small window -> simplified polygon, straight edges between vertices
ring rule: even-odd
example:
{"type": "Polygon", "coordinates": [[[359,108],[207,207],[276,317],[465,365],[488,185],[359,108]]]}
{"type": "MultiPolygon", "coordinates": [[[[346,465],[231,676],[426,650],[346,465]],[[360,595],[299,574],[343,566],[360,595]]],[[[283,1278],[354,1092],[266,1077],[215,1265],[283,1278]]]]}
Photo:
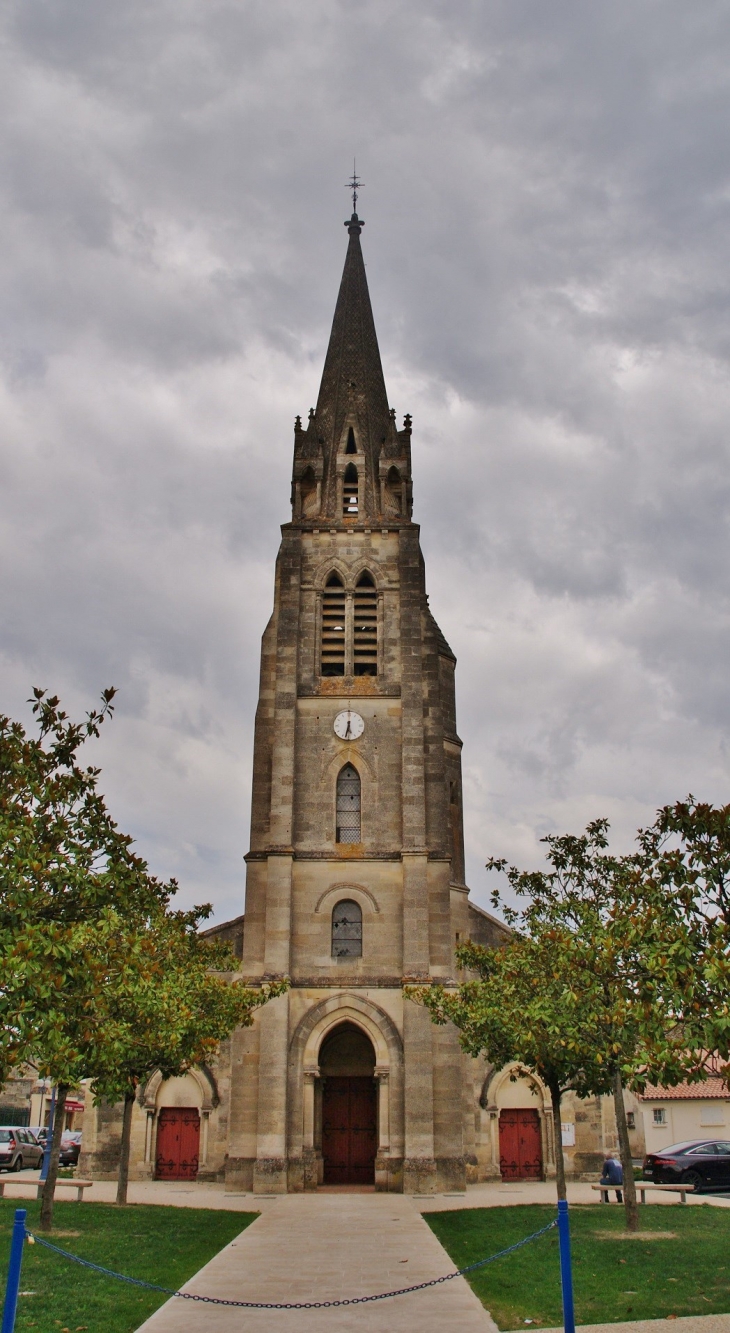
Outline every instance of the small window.
{"type": "Polygon", "coordinates": [[[359,509],[359,497],[358,474],[357,469],[354,464],[350,463],[345,470],[343,486],[343,516],[357,516],[359,509]]]}
{"type": "Polygon", "coordinates": [[[344,900],[335,905],[332,915],[332,957],[362,957],[362,914],[361,909],[357,903],[351,900],[344,900]]]}
{"type": "Polygon", "coordinates": [[[632,1111],[627,1111],[626,1116],[627,1127],[630,1131],[635,1129],[635,1113],[632,1111]]]}
{"type": "Polygon", "coordinates": [[[666,1112],[664,1108],[653,1108],[653,1123],[656,1125],[666,1125],[666,1112]]]}
{"type": "Polygon", "coordinates": [[[361,575],[355,590],[354,603],[354,672],[356,676],[377,676],[377,594],[372,576],[366,572],[361,575]]]}
{"type": "Polygon", "coordinates": [[[345,452],[348,454],[356,454],[357,449],[353,427],[348,428],[348,437],[345,452]]]}
{"type": "Polygon", "coordinates": [[[353,844],[361,842],[361,785],[358,773],[352,764],[346,764],[340,772],[337,780],[336,799],[336,842],[343,844],[353,844]]]}
{"type": "Polygon", "coordinates": [[[329,576],[323,592],[322,609],[321,676],[341,676],[345,675],[345,592],[344,587],[338,575],[334,573],[329,576]]]}

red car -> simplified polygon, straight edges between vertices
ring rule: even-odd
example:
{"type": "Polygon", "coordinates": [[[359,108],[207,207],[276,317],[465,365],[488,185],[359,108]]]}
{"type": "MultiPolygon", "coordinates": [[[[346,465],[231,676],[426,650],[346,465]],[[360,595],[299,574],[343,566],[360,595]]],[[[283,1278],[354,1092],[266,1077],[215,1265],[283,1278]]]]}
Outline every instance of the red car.
{"type": "Polygon", "coordinates": [[[646,1155],[643,1165],[643,1177],[656,1183],[692,1185],[697,1193],[707,1189],[730,1189],[730,1141],[711,1139],[684,1141],[646,1155]]]}

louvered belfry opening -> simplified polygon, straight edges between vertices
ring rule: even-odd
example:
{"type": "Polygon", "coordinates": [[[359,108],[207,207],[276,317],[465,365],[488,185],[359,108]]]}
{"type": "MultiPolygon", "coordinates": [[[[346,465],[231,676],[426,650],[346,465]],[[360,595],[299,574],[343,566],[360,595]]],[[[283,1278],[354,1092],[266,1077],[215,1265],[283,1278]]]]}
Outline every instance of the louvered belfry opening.
{"type": "Polygon", "coordinates": [[[332,915],[332,957],[362,957],[362,912],[359,904],[351,900],[342,900],[334,907],[332,915]]]}
{"type": "Polygon", "coordinates": [[[346,447],[345,452],[348,454],[356,454],[357,449],[353,427],[349,427],[346,447]]]}
{"type": "Polygon", "coordinates": [[[345,592],[344,587],[338,575],[333,573],[329,577],[323,592],[322,609],[321,676],[343,676],[345,672],[345,592]]]}
{"type": "Polygon", "coordinates": [[[358,772],[352,764],[346,764],[338,774],[336,793],[336,842],[341,843],[359,843],[361,839],[361,784],[358,772]]]}
{"type": "Polygon", "coordinates": [[[345,470],[343,484],[343,516],[355,516],[359,513],[358,474],[355,464],[350,463],[345,470]]]}
{"type": "Polygon", "coordinates": [[[372,576],[367,572],[362,574],[355,589],[354,602],[354,676],[377,675],[377,594],[372,576]]]}

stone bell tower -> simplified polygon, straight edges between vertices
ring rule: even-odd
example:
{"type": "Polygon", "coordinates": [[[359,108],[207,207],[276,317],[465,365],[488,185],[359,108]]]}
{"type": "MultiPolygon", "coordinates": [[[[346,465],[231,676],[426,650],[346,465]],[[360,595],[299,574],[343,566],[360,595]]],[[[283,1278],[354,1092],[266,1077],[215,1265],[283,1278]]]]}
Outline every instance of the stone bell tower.
{"type": "Polygon", "coordinates": [[[362,220],[354,212],[347,223],[349,244],[316,408],[295,424],[291,522],[285,523],[276,568],[274,610],[263,637],[254,755],[252,811],[242,968],[247,981],[289,976],[292,990],[257,1013],[255,1025],[233,1037],[226,1178],[229,1188],[271,1192],[312,1189],[323,1183],[373,1183],[379,1189],[423,1192],[463,1187],[474,1153],[475,1111],[471,1062],[462,1054],[454,1028],[433,1026],[425,1010],[403,999],[402,983],[454,977],[454,947],[460,936],[479,938],[464,879],[460,743],[455,719],[455,658],[429,609],[418,527],[412,520],[411,417],[399,430],[387,397],[361,249],[362,220]]]}

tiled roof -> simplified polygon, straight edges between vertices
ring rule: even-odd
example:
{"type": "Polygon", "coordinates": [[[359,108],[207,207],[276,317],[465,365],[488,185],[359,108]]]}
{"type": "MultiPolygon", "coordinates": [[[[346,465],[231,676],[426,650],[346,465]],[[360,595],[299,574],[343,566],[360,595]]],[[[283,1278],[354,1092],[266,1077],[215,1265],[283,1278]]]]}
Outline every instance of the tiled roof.
{"type": "Polygon", "coordinates": [[[681,1083],[673,1087],[666,1087],[647,1085],[643,1093],[639,1095],[639,1100],[692,1100],[723,1099],[730,1100],[730,1090],[723,1080],[718,1078],[710,1078],[704,1081],[692,1084],[681,1083]]]}

